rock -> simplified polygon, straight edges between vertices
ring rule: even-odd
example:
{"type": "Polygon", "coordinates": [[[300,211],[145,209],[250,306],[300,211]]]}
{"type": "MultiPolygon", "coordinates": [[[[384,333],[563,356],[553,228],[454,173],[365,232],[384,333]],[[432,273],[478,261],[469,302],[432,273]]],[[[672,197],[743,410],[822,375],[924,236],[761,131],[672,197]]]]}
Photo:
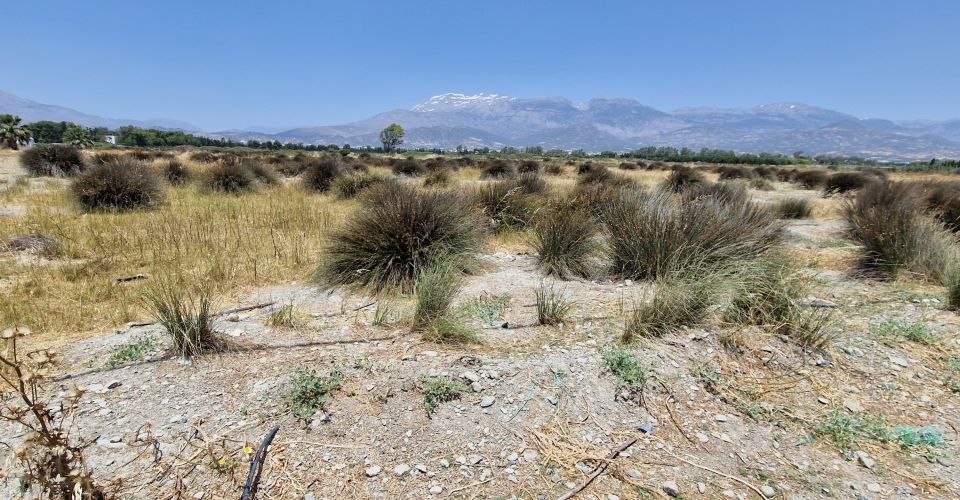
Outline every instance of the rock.
{"type": "Polygon", "coordinates": [[[443,492],[443,487],[438,485],[434,485],[436,486],[432,486],[429,490],[430,494],[437,495],[443,492]]]}
{"type": "Polygon", "coordinates": [[[717,422],[726,422],[730,419],[729,418],[728,416],[721,414],[719,414],[714,417],[717,422]]]}
{"type": "Polygon", "coordinates": [[[474,372],[469,370],[464,372],[463,372],[461,376],[465,379],[471,382],[478,382],[480,379],[478,375],[474,372]]]}
{"type": "Polygon", "coordinates": [[[310,492],[309,492],[305,494],[304,493],[303,500],[316,500],[316,497],[314,493],[310,492]]]}
{"type": "Polygon", "coordinates": [[[821,396],[817,398],[818,403],[823,404],[829,404],[830,400],[827,398],[823,396],[821,396]]]}
{"type": "Polygon", "coordinates": [[[414,468],[419,472],[422,473],[426,474],[428,470],[426,465],[422,463],[418,463],[420,464],[416,464],[414,468]]]}
{"type": "Polygon", "coordinates": [[[625,472],[625,473],[628,477],[639,480],[642,479],[642,472],[636,469],[630,469],[625,472]]]}
{"type": "Polygon", "coordinates": [[[875,468],[876,463],[874,459],[872,459],[868,453],[862,451],[858,451],[854,454],[856,454],[858,462],[864,467],[871,469],[875,468]]]}
{"type": "Polygon", "coordinates": [[[374,477],[380,474],[382,470],[383,469],[379,466],[371,466],[366,469],[365,472],[368,478],[369,477],[374,477]]]}
{"type": "Polygon", "coordinates": [[[869,483],[867,486],[868,491],[872,492],[873,493],[879,493],[883,490],[882,489],[879,483],[873,482],[875,483],[869,483]]]}
{"type": "Polygon", "coordinates": [[[114,389],[122,385],[123,384],[119,381],[112,381],[107,385],[107,389],[114,389]]]}
{"type": "Polygon", "coordinates": [[[698,482],[697,485],[697,489],[700,494],[705,494],[706,490],[706,486],[704,483],[700,482],[698,482]]]}
{"type": "Polygon", "coordinates": [[[478,393],[483,391],[484,387],[480,382],[472,382],[471,387],[474,392],[478,392],[478,393]]]}
{"type": "Polygon", "coordinates": [[[538,452],[532,449],[526,449],[522,455],[524,460],[528,462],[536,462],[539,460],[539,456],[538,452]]]}
{"type": "Polygon", "coordinates": [[[423,351],[422,354],[427,357],[436,357],[438,356],[438,352],[436,351],[423,351]]]}
{"type": "Polygon", "coordinates": [[[843,402],[844,407],[846,407],[850,412],[855,413],[859,413],[864,411],[864,407],[858,402],[854,400],[850,399],[845,399],[843,402]]]}
{"type": "Polygon", "coordinates": [[[401,477],[407,474],[411,469],[410,465],[404,464],[398,464],[394,469],[394,473],[397,477],[401,477]]]}
{"type": "Polygon", "coordinates": [[[449,468],[450,466],[450,462],[446,459],[441,459],[439,462],[442,468],[449,468]]]}
{"type": "Polygon", "coordinates": [[[556,406],[559,404],[559,398],[556,396],[550,396],[546,397],[546,399],[551,405],[556,406]]]}
{"type": "Polygon", "coordinates": [[[516,463],[519,459],[519,457],[517,453],[513,452],[513,453],[509,454],[506,458],[507,461],[512,464],[516,463]]]}
{"type": "Polygon", "coordinates": [[[808,307],[819,308],[836,308],[837,304],[826,300],[814,298],[809,298],[805,303],[808,307]]]}
{"type": "Polygon", "coordinates": [[[761,493],[763,494],[765,498],[772,498],[777,494],[776,490],[772,487],[768,485],[762,485],[760,488],[761,493]]]}
{"type": "Polygon", "coordinates": [[[906,358],[890,355],[889,360],[892,364],[903,367],[909,367],[909,362],[906,358]]]}
{"type": "Polygon", "coordinates": [[[483,460],[483,457],[480,455],[472,455],[467,458],[467,463],[471,465],[476,465],[480,464],[483,460]]]}
{"type": "Polygon", "coordinates": [[[480,404],[481,407],[486,408],[491,406],[496,402],[496,398],[492,396],[486,396],[481,399],[480,404]]]}
{"type": "Polygon", "coordinates": [[[678,485],[675,481],[669,480],[662,483],[661,487],[664,492],[671,497],[680,497],[681,493],[680,489],[678,485]]]}

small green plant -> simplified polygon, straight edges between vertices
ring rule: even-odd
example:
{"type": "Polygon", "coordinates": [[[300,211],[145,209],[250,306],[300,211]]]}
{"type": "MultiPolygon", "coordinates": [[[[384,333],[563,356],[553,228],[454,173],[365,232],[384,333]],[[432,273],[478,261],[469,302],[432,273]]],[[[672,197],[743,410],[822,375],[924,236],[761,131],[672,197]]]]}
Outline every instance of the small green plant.
{"type": "Polygon", "coordinates": [[[155,348],[155,338],[149,335],[135,336],[129,341],[115,348],[105,366],[114,367],[142,360],[145,356],[155,348]]]}
{"type": "Polygon", "coordinates": [[[424,396],[424,404],[428,417],[431,417],[439,405],[443,403],[459,399],[466,389],[461,381],[452,377],[446,376],[431,378],[424,378],[422,384],[422,392],[424,396]]]}
{"type": "Polygon", "coordinates": [[[413,330],[423,333],[425,339],[437,342],[458,342],[475,340],[475,334],[462,323],[456,313],[452,310],[451,305],[461,286],[461,273],[450,261],[441,261],[431,266],[423,272],[417,282],[415,290],[416,306],[413,322],[413,330]]]}
{"type": "Polygon", "coordinates": [[[535,297],[538,320],[538,325],[557,325],[563,323],[571,308],[571,304],[565,295],[563,289],[542,281],[535,291],[535,297]]]}
{"type": "Polygon", "coordinates": [[[646,363],[627,350],[621,347],[605,348],[601,353],[605,366],[617,379],[617,388],[626,390],[632,397],[642,402],[642,395],[651,375],[651,369],[646,363]]]}
{"type": "Polygon", "coordinates": [[[893,441],[896,437],[886,424],[886,419],[881,415],[865,412],[854,414],[849,414],[840,408],[836,408],[816,422],[815,431],[816,435],[829,439],[842,451],[852,450],[854,446],[866,440],[875,441],[885,443],[893,441]]]}
{"type": "Polygon", "coordinates": [[[216,337],[213,326],[213,316],[211,312],[211,300],[207,292],[193,293],[182,290],[182,285],[173,281],[161,280],[147,292],[145,300],[146,306],[171,338],[173,353],[184,359],[189,359],[199,354],[217,351],[225,347],[224,343],[216,337]]]}
{"type": "Polygon", "coordinates": [[[888,342],[903,339],[918,343],[930,345],[936,343],[938,339],[937,336],[931,328],[921,323],[908,323],[903,321],[893,320],[889,320],[873,326],[870,330],[881,339],[888,342]]]}
{"type": "Polygon", "coordinates": [[[338,370],[333,370],[323,376],[314,369],[301,366],[295,374],[291,382],[291,388],[286,395],[286,402],[288,407],[297,418],[308,421],[312,418],[318,409],[323,409],[329,400],[330,393],[338,389],[343,381],[344,374],[338,370]]]}
{"type": "Polygon", "coordinates": [[[500,319],[503,312],[510,300],[510,296],[505,294],[501,295],[491,295],[486,294],[469,300],[463,304],[462,309],[472,316],[482,320],[486,325],[491,326],[497,324],[500,319]]]}
{"type": "Polygon", "coordinates": [[[919,447],[935,448],[944,447],[942,431],[934,427],[925,427],[897,426],[893,432],[896,441],[902,448],[907,449],[919,447]]]}

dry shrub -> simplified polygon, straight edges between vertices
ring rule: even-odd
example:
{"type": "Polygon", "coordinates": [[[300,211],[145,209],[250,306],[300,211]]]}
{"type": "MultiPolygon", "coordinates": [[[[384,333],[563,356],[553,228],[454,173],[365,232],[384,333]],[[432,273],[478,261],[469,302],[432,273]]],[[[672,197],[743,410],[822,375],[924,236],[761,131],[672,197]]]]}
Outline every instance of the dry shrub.
{"type": "Polygon", "coordinates": [[[86,165],[81,151],[77,148],[70,146],[51,144],[40,144],[22,152],[20,156],[20,163],[31,176],[51,176],[55,177],[74,176],[84,171],[86,165]]]}
{"type": "Polygon", "coordinates": [[[336,177],[330,185],[330,189],[338,196],[345,199],[354,198],[364,191],[382,183],[391,181],[389,179],[378,175],[366,173],[356,173],[358,174],[343,175],[336,177]]]}
{"type": "Polygon", "coordinates": [[[308,161],[305,166],[301,181],[303,187],[309,191],[320,192],[324,192],[328,191],[335,180],[344,174],[345,166],[338,155],[326,155],[308,161]]]}
{"type": "Polygon", "coordinates": [[[517,173],[516,169],[512,163],[506,160],[500,159],[496,159],[486,163],[483,167],[481,175],[481,178],[505,179],[514,177],[517,173]]]}
{"type": "Polygon", "coordinates": [[[679,193],[693,186],[701,185],[707,182],[703,174],[689,167],[675,168],[661,184],[660,188],[668,192],[679,193]]]}
{"type": "Polygon", "coordinates": [[[716,168],[719,175],[719,180],[750,179],[754,177],[754,171],[748,169],[741,166],[725,166],[727,165],[716,168]]]}
{"type": "Polygon", "coordinates": [[[414,158],[410,157],[396,162],[392,166],[392,172],[396,175],[414,177],[423,175],[426,171],[426,170],[422,163],[414,158]]]}
{"type": "Polygon", "coordinates": [[[813,200],[803,197],[791,197],[779,200],[771,205],[771,210],[774,215],[781,219],[802,219],[811,217],[813,210],[813,200]]]}
{"type": "Polygon", "coordinates": [[[177,159],[170,159],[162,167],[163,174],[169,183],[176,186],[189,183],[193,176],[192,173],[185,164],[177,159]]]}
{"type": "Polygon", "coordinates": [[[955,232],[960,232],[960,182],[956,181],[946,182],[933,182],[922,185],[922,190],[926,207],[933,213],[936,218],[948,228],[955,232]]]}
{"type": "Polygon", "coordinates": [[[664,277],[657,280],[652,298],[634,308],[629,317],[621,340],[626,343],[642,337],[660,337],[681,327],[694,326],[702,322],[716,299],[715,283],[704,273],[699,273],[697,279],[689,280],[678,277],[664,277]]]}
{"type": "Polygon", "coordinates": [[[628,171],[636,170],[639,168],[637,163],[627,162],[621,162],[618,166],[619,169],[624,170],[630,170],[628,171]]]}
{"type": "Polygon", "coordinates": [[[216,163],[219,159],[217,155],[211,152],[207,151],[198,151],[190,154],[189,159],[194,162],[199,163],[211,164],[216,163]]]}
{"type": "Polygon", "coordinates": [[[826,171],[811,169],[809,170],[799,171],[794,174],[792,180],[805,189],[818,189],[824,185],[829,175],[826,171]]]}
{"type": "Polygon", "coordinates": [[[476,191],[476,197],[477,204],[496,230],[513,229],[521,229],[527,226],[537,212],[540,203],[533,197],[529,189],[544,189],[541,185],[543,181],[538,179],[525,181],[519,178],[491,182],[481,185],[476,191]]]}
{"type": "Polygon", "coordinates": [[[597,269],[597,259],[601,246],[599,239],[599,228],[594,219],[583,209],[569,204],[558,204],[540,214],[534,226],[532,244],[534,250],[537,254],[538,266],[545,274],[559,277],[563,279],[580,278],[590,278],[597,269]]]}
{"type": "Polygon", "coordinates": [[[450,169],[439,169],[430,171],[425,177],[424,182],[424,186],[431,187],[431,186],[442,187],[448,186],[452,182],[453,178],[450,169]]]}
{"type": "Polygon", "coordinates": [[[474,265],[474,255],[482,244],[483,234],[477,212],[464,197],[456,193],[437,191],[422,191],[403,183],[386,183],[369,190],[361,196],[362,206],[348,218],[345,225],[331,235],[325,262],[318,271],[318,279],[329,285],[352,285],[376,292],[387,289],[413,290],[417,279],[426,268],[445,259],[451,259],[460,271],[467,271],[474,265]]]}
{"type": "Polygon", "coordinates": [[[219,163],[209,169],[206,173],[203,180],[203,184],[206,189],[216,192],[235,194],[239,194],[244,192],[255,191],[257,188],[256,178],[249,168],[239,162],[230,161],[219,163]]]}
{"type": "Polygon", "coordinates": [[[750,197],[745,186],[741,183],[735,182],[720,182],[716,183],[705,183],[697,184],[681,192],[680,196],[683,201],[692,201],[711,198],[721,203],[740,205],[748,204],[750,201],[750,197]]]}
{"type": "Polygon", "coordinates": [[[544,173],[555,176],[561,176],[564,172],[563,166],[559,163],[552,162],[547,164],[544,168],[544,173]]]}
{"type": "Polygon", "coordinates": [[[520,174],[539,174],[542,168],[541,164],[538,160],[529,159],[521,162],[516,171],[520,174]]]}
{"type": "Polygon", "coordinates": [[[732,203],[713,197],[684,201],[661,191],[650,194],[624,191],[604,212],[612,270],[626,278],[654,278],[666,276],[685,277],[686,273],[709,265],[730,264],[754,258],[780,241],[782,237],[782,225],[776,222],[769,212],[751,203],[732,203]]]}
{"type": "Polygon", "coordinates": [[[862,188],[868,183],[876,180],[876,177],[860,172],[839,172],[829,176],[824,183],[823,190],[826,195],[837,194],[842,194],[862,188]]]}
{"type": "Polygon", "coordinates": [[[938,281],[944,281],[951,266],[957,262],[957,242],[955,238],[922,212],[922,204],[917,190],[906,184],[888,181],[877,181],[866,185],[843,207],[844,215],[850,226],[850,236],[864,247],[864,257],[861,262],[864,269],[894,276],[904,269],[938,281]]]}
{"type": "Polygon", "coordinates": [[[163,193],[158,177],[138,161],[124,157],[115,161],[92,167],[76,177],[71,186],[72,193],[79,204],[86,210],[113,210],[117,211],[151,207],[163,201],[163,193]]]}

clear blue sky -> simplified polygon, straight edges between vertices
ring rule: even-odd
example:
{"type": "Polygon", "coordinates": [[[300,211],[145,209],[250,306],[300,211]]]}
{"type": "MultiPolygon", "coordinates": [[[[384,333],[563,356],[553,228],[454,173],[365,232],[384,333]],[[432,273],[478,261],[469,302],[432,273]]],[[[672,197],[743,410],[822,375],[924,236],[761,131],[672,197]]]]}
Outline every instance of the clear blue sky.
{"type": "Polygon", "coordinates": [[[577,100],[593,97],[630,97],[663,110],[702,105],[733,107],[780,101],[800,101],[866,117],[942,119],[960,116],[960,0],[765,0],[607,1],[579,2],[558,0],[373,2],[169,0],[152,2],[118,1],[35,0],[4,11],[4,62],[0,68],[0,89],[25,97],[109,117],[137,118],[164,117],[186,120],[210,131],[231,127],[339,124],[398,107],[407,108],[430,96],[446,92],[489,92],[523,97],[562,96],[577,100]]]}

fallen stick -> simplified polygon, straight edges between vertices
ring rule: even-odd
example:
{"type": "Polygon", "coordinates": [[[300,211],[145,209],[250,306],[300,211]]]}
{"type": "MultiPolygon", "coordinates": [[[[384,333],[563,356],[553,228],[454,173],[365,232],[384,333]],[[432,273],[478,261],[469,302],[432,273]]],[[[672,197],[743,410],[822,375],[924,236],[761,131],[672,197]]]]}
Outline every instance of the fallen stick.
{"type": "Polygon", "coordinates": [[[695,467],[715,474],[737,482],[751,489],[757,494],[759,498],[764,499],[766,498],[760,490],[756,487],[744,480],[734,476],[700,465],[668,452],[667,453],[676,459],[687,464],[695,467]]]}
{"type": "Polygon", "coordinates": [[[279,429],[279,426],[275,426],[264,438],[261,443],[251,464],[246,483],[243,489],[240,500],[254,500],[262,472],[265,459],[270,445],[279,429]]]}
{"type": "Polygon", "coordinates": [[[623,443],[617,448],[613,450],[607,455],[602,463],[596,467],[586,480],[566,493],[558,498],[558,500],[568,500],[581,492],[587,487],[601,474],[609,467],[610,462],[614,459],[621,453],[630,447],[638,441],[639,436],[623,443]]]}

